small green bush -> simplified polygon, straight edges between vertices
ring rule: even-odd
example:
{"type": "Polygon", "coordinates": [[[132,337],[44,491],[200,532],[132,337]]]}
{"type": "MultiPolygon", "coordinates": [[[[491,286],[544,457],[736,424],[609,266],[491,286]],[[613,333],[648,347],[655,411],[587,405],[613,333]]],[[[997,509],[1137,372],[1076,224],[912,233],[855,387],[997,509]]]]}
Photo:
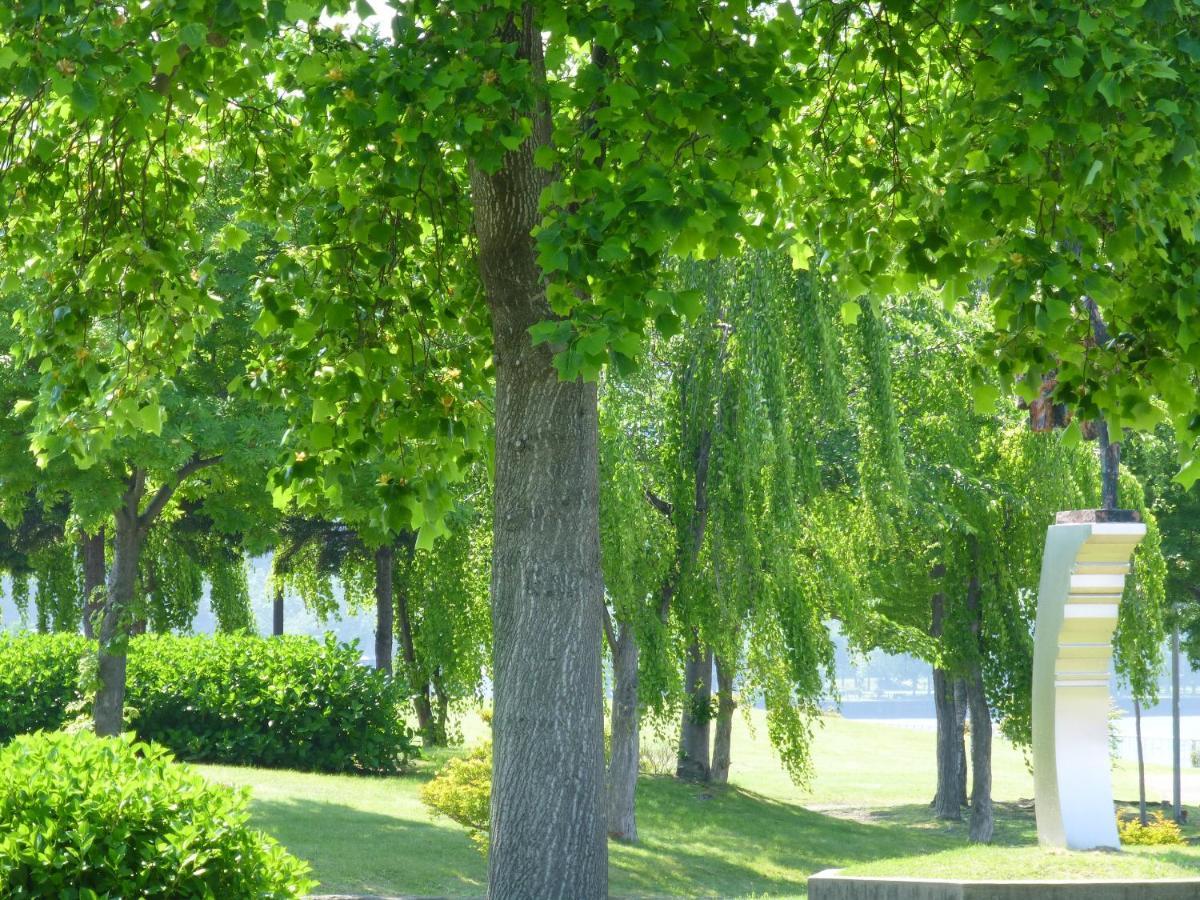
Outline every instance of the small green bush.
{"type": "Polygon", "coordinates": [[[423,802],[437,812],[466,827],[480,851],[486,855],[488,846],[492,765],[491,743],[486,743],[476,748],[466,755],[449,760],[423,788],[421,794],[423,802]]]}
{"type": "Polygon", "coordinates": [[[1127,845],[1179,845],[1185,843],[1179,824],[1172,820],[1166,819],[1161,812],[1155,812],[1144,827],[1137,817],[1123,820],[1118,816],[1117,824],[1121,843],[1127,845]]]}
{"type": "Polygon", "coordinates": [[[43,733],[18,738],[0,751],[0,896],[15,898],[54,897],[297,898],[313,887],[306,864],[289,855],[271,838],[247,826],[246,796],[213,784],[173,761],[166,748],[134,742],[133,738],[99,738],[90,734],[43,733]]]}
{"type": "MultiPolygon", "coordinates": [[[[405,726],[402,690],[383,674],[360,665],[357,647],[297,636],[266,638],[243,635],[187,637],[145,634],[129,641],[126,704],[134,712],[130,726],[141,740],[159,742],[184,760],[332,772],[393,773],[403,768],[415,752],[410,730],[405,726]]],[[[75,635],[20,635],[0,640],[0,740],[39,729],[54,730],[66,724],[68,707],[81,701],[78,672],[80,657],[94,653],[94,645],[75,635]]]]}

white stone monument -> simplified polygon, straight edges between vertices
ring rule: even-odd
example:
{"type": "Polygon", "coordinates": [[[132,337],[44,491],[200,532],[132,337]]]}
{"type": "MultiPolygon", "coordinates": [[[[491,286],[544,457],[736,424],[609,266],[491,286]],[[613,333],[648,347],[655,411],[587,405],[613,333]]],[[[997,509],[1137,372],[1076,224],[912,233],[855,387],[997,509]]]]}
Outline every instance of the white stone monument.
{"type": "Polygon", "coordinates": [[[1047,532],[1036,615],[1032,703],[1032,730],[1037,830],[1041,845],[1075,849],[1118,848],[1110,772],[1109,731],[1111,642],[1132,553],[1147,531],[1134,512],[1121,510],[1086,510],[1061,513],[1047,532]]]}

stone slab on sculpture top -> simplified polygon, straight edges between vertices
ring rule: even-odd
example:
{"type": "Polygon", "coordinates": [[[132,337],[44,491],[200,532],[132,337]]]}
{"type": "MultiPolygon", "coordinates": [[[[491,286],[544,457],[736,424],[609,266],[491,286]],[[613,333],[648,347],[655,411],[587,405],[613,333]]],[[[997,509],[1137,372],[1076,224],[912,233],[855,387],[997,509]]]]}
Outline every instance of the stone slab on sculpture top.
{"type": "Polygon", "coordinates": [[[1133,552],[1147,531],[1136,512],[1127,510],[1078,510],[1060,513],[1047,532],[1039,589],[1034,641],[1032,713],[1036,819],[1039,841],[1044,846],[1075,849],[1119,848],[1112,793],[1109,750],[1110,670],[1113,632],[1133,552]]]}

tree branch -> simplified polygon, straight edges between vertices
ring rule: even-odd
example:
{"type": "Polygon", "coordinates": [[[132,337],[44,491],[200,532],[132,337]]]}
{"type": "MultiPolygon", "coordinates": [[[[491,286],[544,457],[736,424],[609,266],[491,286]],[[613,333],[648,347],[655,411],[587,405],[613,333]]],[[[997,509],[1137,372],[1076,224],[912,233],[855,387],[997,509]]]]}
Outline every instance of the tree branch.
{"type": "Polygon", "coordinates": [[[602,607],[604,632],[611,651],[615,654],[617,650],[617,640],[613,621],[606,603],[602,598],[601,603],[602,607]]]}
{"type": "Polygon", "coordinates": [[[668,518],[672,516],[673,512],[673,505],[668,501],[661,498],[649,489],[645,489],[644,495],[648,502],[658,511],[668,518]]]}
{"type": "Polygon", "coordinates": [[[223,461],[223,455],[218,455],[214,457],[204,458],[197,455],[180,468],[171,481],[161,486],[151,500],[145,511],[138,516],[138,525],[143,529],[148,529],[153,523],[163,510],[181,484],[189,477],[199,471],[217,465],[223,461]]]}

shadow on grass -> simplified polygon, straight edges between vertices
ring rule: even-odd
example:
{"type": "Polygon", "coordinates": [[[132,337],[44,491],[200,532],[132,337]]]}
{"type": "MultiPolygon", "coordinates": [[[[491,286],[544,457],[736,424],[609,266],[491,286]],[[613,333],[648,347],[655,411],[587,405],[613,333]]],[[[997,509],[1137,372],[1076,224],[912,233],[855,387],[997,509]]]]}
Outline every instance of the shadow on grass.
{"type": "Polygon", "coordinates": [[[252,824],[270,834],[294,854],[310,862],[322,892],[374,894],[406,893],[445,896],[473,897],[483,895],[486,889],[486,863],[462,829],[449,823],[443,826],[361,810],[332,802],[297,799],[277,800],[251,799],[252,824]]]}
{"type": "MultiPolygon", "coordinates": [[[[954,839],[960,844],[968,841],[970,810],[968,806],[963,808],[961,821],[935,819],[930,804],[905,804],[872,809],[867,811],[869,823],[896,825],[937,834],[954,839]]],[[[1037,844],[1035,812],[1031,801],[999,802],[994,804],[994,832],[991,844],[998,846],[1026,846],[1037,844]]]]}
{"type": "Polygon", "coordinates": [[[963,845],[963,840],[936,831],[916,830],[904,822],[876,824],[860,822],[813,811],[732,786],[718,787],[681,784],[668,777],[643,778],[638,784],[639,846],[611,844],[612,892],[624,896],[654,895],[733,896],[805,893],[808,875],[823,869],[883,858],[931,853],[963,845]]]}

